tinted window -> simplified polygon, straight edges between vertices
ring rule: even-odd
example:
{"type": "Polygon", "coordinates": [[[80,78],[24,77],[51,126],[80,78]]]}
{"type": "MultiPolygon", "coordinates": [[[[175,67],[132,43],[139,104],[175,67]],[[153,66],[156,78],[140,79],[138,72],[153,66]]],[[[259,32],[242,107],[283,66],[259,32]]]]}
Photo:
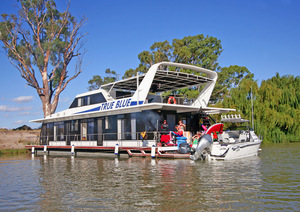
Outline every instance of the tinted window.
{"type": "Polygon", "coordinates": [[[99,103],[106,102],[106,100],[103,95],[102,93],[96,93],[98,94],[94,94],[90,96],[90,104],[95,104],[99,103]]]}
{"type": "Polygon", "coordinates": [[[78,100],[79,99],[75,98],[70,107],[71,108],[77,107],[78,105],[78,100]]]}
{"type": "Polygon", "coordinates": [[[106,100],[103,95],[102,93],[96,93],[98,94],[89,95],[91,96],[86,96],[78,98],[75,99],[72,103],[70,107],[71,108],[79,107],[82,106],[95,104],[99,103],[106,102],[106,100]]]}

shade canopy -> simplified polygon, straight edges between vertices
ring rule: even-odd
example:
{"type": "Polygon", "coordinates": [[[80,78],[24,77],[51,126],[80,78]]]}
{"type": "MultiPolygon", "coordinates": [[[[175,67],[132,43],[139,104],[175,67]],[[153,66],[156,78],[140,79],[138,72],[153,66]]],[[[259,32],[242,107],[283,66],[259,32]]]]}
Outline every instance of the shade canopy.
{"type": "MultiPolygon", "coordinates": [[[[153,81],[152,84],[150,92],[164,92],[178,89],[188,87],[197,86],[212,80],[210,78],[198,75],[191,74],[182,72],[165,70],[157,70],[153,81]]],[[[136,91],[137,87],[137,81],[139,81],[139,85],[146,75],[144,74],[141,75],[137,76],[126,79],[111,83],[107,84],[101,86],[101,88],[108,90],[112,89],[112,88],[116,89],[120,89],[130,91],[136,91]]]]}

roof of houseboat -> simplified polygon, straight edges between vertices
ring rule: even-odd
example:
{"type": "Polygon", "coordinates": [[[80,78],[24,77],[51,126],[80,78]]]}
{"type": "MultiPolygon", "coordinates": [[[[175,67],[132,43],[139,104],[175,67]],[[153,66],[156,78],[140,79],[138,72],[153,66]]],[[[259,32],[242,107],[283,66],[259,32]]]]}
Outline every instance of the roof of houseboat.
{"type": "MultiPolygon", "coordinates": [[[[155,92],[164,92],[192,86],[194,86],[205,83],[209,81],[213,81],[210,78],[198,75],[181,72],[177,71],[161,70],[157,70],[155,77],[153,80],[152,85],[155,85],[155,92]]],[[[137,81],[139,81],[139,85],[142,82],[146,74],[141,74],[141,75],[110,83],[101,86],[101,88],[110,90],[111,88],[131,91],[135,91],[137,88],[137,81]]]]}
{"type": "Polygon", "coordinates": [[[141,112],[147,110],[166,110],[175,111],[178,113],[182,113],[186,112],[197,113],[201,111],[212,114],[234,111],[234,109],[219,108],[207,107],[208,103],[210,97],[217,79],[217,73],[213,71],[196,66],[169,62],[161,62],[150,67],[147,73],[108,84],[102,85],[100,89],[77,95],[69,109],[53,114],[43,119],[34,120],[34,122],[44,123],[56,121],[60,121],[98,117],[112,115],[141,112]],[[183,102],[175,104],[169,104],[162,101],[162,92],[194,86],[203,85],[199,97],[191,103],[187,102],[183,102]],[[198,74],[183,73],[177,70],[181,69],[192,70],[198,74]],[[165,68],[169,66],[176,67],[177,71],[171,71],[165,68]],[[121,92],[122,96],[118,96],[121,92]],[[116,91],[120,92],[117,95],[116,91]],[[153,94],[158,93],[158,95],[153,94]]]}

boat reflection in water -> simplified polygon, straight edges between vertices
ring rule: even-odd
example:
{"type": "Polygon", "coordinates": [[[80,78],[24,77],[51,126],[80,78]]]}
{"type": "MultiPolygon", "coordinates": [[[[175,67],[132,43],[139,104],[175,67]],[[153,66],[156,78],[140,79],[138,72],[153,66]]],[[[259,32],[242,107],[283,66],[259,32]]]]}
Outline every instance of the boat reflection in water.
{"type": "Polygon", "coordinates": [[[39,172],[40,183],[43,189],[42,196],[40,203],[42,210],[50,208],[53,210],[64,210],[67,206],[69,210],[82,210],[89,209],[93,210],[124,211],[183,210],[230,209],[241,208],[245,202],[254,200],[262,185],[262,177],[260,173],[260,161],[259,157],[251,157],[243,161],[238,161],[234,160],[228,161],[195,162],[187,160],[175,160],[140,158],[129,158],[125,159],[111,158],[85,158],[55,157],[49,156],[46,161],[39,157],[42,169],[39,172]]]}
{"type": "Polygon", "coordinates": [[[173,160],[169,159],[157,159],[134,157],[130,158],[98,157],[51,156],[46,155],[38,156],[0,156],[0,211],[221,211],[299,211],[299,203],[300,149],[300,143],[289,144],[263,145],[264,151],[262,155],[235,160],[215,161],[196,161],[180,159],[173,160]]]}

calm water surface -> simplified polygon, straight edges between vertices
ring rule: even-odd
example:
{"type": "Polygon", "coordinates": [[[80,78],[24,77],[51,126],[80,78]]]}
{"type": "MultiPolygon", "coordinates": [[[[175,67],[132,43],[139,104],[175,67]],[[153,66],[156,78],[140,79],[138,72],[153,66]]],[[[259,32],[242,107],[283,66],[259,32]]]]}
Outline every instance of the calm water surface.
{"type": "Polygon", "coordinates": [[[252,157],[241,160],[224,161],[196,162],[188,160],[154,159],[148,158],[121,158],[54,156],[34,156],[0,157],[0,211],[300,211],[300,144],[262,145],[263,151],[256,157],[252,157]]]}

